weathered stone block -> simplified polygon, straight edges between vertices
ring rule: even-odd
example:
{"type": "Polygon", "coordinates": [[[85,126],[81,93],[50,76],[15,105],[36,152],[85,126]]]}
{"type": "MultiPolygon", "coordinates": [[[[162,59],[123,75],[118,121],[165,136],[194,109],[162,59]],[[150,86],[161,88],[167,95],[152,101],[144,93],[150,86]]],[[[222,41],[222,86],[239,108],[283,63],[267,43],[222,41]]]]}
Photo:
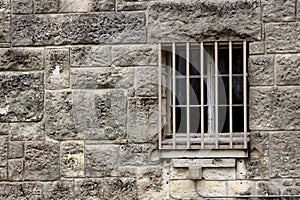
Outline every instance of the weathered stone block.
{"type": "Polygon", "coordinates": [[[23,142],[17,142],[13,141],[15,142],[9,142],[8,146],[9,144],[8,158],[11,159],[19,158],[23,157],[24,153],[24,147],[23,142]]]}
{"type": "Polygon", "coordinates": [[[115,1],[117,0],[91,0],[90,4],[91,6],[91,10],[95,12],[104,11],[110,11],[115,10],[115,1]]]}
{"type": "MultiPolygon", "coordinates": [[[[174,199],[180,199],[184,197],[184,198],[189,199],[196,199],[200,197],[194,192],[195,190],[194,181],[190,180],[175,180],[170,182],[170,197],[174,199]]],[[[211,188],[211,190],[214,189],[216,188],[211,188]]],[[[206,193],[205,194],[206,196],[206,193]]]]}
{"type": "Polygon", "coordinates": [[[269,53],[294,52],[296,52],[300,50],[300,37],[299,33],[300,29],[300,23],[288,22],[290,23],[268,23],[265,25],[266,39],[266,52],[269,53]]]}
{"type": "Polygon", "coordinates": [[[68,12],[66,13],[73,12],[87,12],[91,11],[91,7],[90,2],[92,0],[59,0],[59,7],[58,9],[60,13],[61,13],[68,12]]]}
{"type": "Polygon", "coordinates": [[[297,10],[296,17],[297,15],[297,20],[300,21],[300,0],[297,0],[297,4],[296,2],[297,5],[296,10],[297,10]]]}
{"type": "Polygon", "coordinates": [[[158,126],[157,128],[158,120],[158,100],[155,98],[130,98],[128,104],[129,113],[128,114],[127,127],[128,139],[130,142],[141,143],[156,142],[158,139],[158,126]]]}
{"type": "Polygon", "coordinates": [[[104,181],[103,188],[104,194],[104,199],[128,199],[137,200],[137,191],[136,180],[133,178],[105,178],[104,181]]]}
{"type": "Polygon", "coordinates": [[[202,172],[203,174],[203,178],[206,180],[235,180],[236,176],[236,173],[235,168],[204,168],[202,172]]]}
{"type": "Polygon", "coordinates": [[[11,1],[12,13],[17,14],[31,14],[33,11],[33,4],[32,0],[13,0],[11,1]]]}
{"type": "Polygon", "coordinates": [[[265,50],[265,43],[263,42],[252,42],[250,43],[249,44],[249,52],[251,55],[260,54],[264,54],[265,50]]]}
{"type": "Polygon", "coordinates": [[[265,88],[256,88],[252,87],[250,90],[250,98],[249,102],[250,106],[249,110],[250,114],[250,130],[285,130],[300,129],[300,88],[296,87],[292,88],[291,87],[265,88]]]}
{"type": "Polygon", "coordinates": [[[120,11],[135,11],[146,10],[148,8],[148,4],[145,2],[122,2],[117,4],[117,10],[120,11]]]}
{"type": "Polygon", "coordinates": [[[273,133],[271,136],[270,159],[270,177],[299,177],[300,169],[299,158],[300,160],[300,132],[297,131],[293,132],[283,132],[273,133]]]}
{"type": "Polygon", "coordinates": [[[157,50],[157,46],[155,45],[127,45],[125,46],[113,46],[112,49],[112,63],[117,66],[127,66],[146,65],[157,65],[157,57],[158,55],[157,50]]]}
{"type": "Polygon", "coordinates": [[[195,1],[151,2],[149,9],[149,38],[150,42],[165,41],[199,41],[205,39],[236,39],[245,38],[259,40],[261,37],[260,2],[256,0],[252,1],[216,1],[212,0],[206,1],[199,1],[193,0],[195,1]]]}
{"type": "Polygon", "coordinates": [[[198,181],[197,187],[201,192],[202,194],[210,196],[211,195],[222,195],[226,193],[226,182],[224,181],[200,181],[199,183],[198,181]]]}
{"type": "Polygon", "coordinates": [[[274,59],[273,55],[259,55],[257,56],[250,56],[249,59],[249,65],[248,69],[249,73],[249,83],[251,86],[254,85],[273,85],[274,81],[273,82],[274,76],[274,59]]]}
{"type": "Polygon", "coordinates": [[[180,168],[185,167],[187,168],[191,166],[207,167],[220,168],[220,167],[225,168],[223,167],[230,168],[235,167],[236,161],[235,159],[231,159],[227,158],[229,159],[172,159],[171,165],[175,168],[180,168]]]}
{"type": "Polygon", "coordinates": [[[255,190],[255,182],[251,182],[251,181],[246,180],[244,181],[228,181],[228,195],[246,195],[253,194],[255,190]]]}
{"type": "Polygon", "coordinates": [[[75,182],[75,195],[76,199],[81,200],[91,199],[96,200],[102,200],[103,198],[103,189],[104,183],[103,179],[76,179],[75,182]]]}
{"type": "Polygon", "coordinates": [[[10,41],[10,21],[11,23],[10,10],[11,6],[10,5],[10,1],[2,0],[0,2],[0,43],[9,43],[10,41]]]}
{"type": "Polygon", "coordinates": [[[58,10],[59,0],[50,0],[52,1],[44,0],[37,0],[33,1],[35,2],[34,6],[35,10],[35,13],[50,13],[57,12],[58,10]]]}
{"type": "Polygon", "coordinates": [[[28,15],[12,16],[12,42],[13,46],[25,46],[32,45],[36,46],[43,45],[78,44],[91,44],[114,43],[146,43],[146,38],[145,17],[144,13],[101,13],[97,14],[82,14],[78,15],[74,14],[62,15],[28,15]]]}
{"type": "Polygon", "coordinates": [[[11,122],[34,121],[40,121],[43,115],[43,105],[44,101],[43,84],[43,73],[23,73],[15,72],[13,73],[1,73],[0,76],[0,122],[11,122]]]}
{"type": "Polygon", "coordinates": [[[252,131],[250,135],[250,156],[251,158],[256,157],[268,157],[269,153],[269,132],[264,132],[252,131]]]}
{"type": "Polygon", "coordinates": [[[56,180],[58,179],[60,174],[59,171],[60,171],[59,166],[59,145],[58,143],[50,142],[29,142],[25,144],[24,177],[25,180],[39,180],[46,181],[56,180]]]}
{"type": "Polygon", "coordinates": [[[237,163],[237,173],[236,175],[238,179],[247,179],[251,180],[264,179],[269,179],[269,158],[267,157],[251,158],[251,157],[245,160],[239,160],[237,163]]]}
{"type": "Polygon", "coordinates": [[[300,85],[300,80],[299,76],[300,72],[300,54],[292,54],[288,55],[277,55],[276,58],[275,66],[276,72],[276,83],[279,85],[300,85]]]}
{"type": "Polygon", "coordinates": [[[85,149],[86,163],[85,162],[86,176],[89,177],[98,177],[111,176],[115,176],[117,175],[119,156],[118,158],[119,150],[119,146],[115,145],[86,145],[85,149]]]}
{"type": "Polygon", "coordinates": [[[46,88],[49,89],[61,89],[68,88],[69,86],[70,78],[69,49],[48,49],[45,51],[46,57],[45,61],[46,75],[46,88]]]}
{"type": "Polygon", "coordinates": [[[146,96],[153,97],[158,96],[158,79],[159,75],[158,68],[156,67],[135,67],[135,94],[138,96],[146,96]]]}
{"type": "Polygon", "coordinates": [[[7,165],[7,161],[8,145],[8,138],[6,137],[0,137],[0,168],[2,165],[2,167],[7,165]]]}
{"type": "Polygon", "coordinates": [[[263,21],[266,22],[288,21],[294,21],[296,17],[295,15],[296,11],[295,13],[296,6],[295,8],[296,2],[296,0],[283,0],[285,1],[279,0],[262,0],[263,17],[263,21]]]}
{"type": "Polygon", "coordinates": [[[2,48],[4,49],[0,49],[0,71],[7,70],[14,71],[18,70],[19,71],[38,70],[42,70],[43,68],[43,49],[39,48],[2,48]]]}
{"type": "Polygon", "coordinates": [[[279,187],[275,185],[270,182],[261,181],[257,183],[256,186],[257,189],[256,190],[258,195],[278,195],[282,192],[280,192],[280,188],[277,188],[279,187]]]}
{"type": "Polygon", "coordinates": [[[71,47],[70,50],[70,58],[71,66],[80,67],[96,67],[103,66],[105,67],[110,66],[111,62],[111,47],[109,46],[78,46],[76,47],[71,47]]]}
{"type": "Polygon", "coordinates": [[[119,169],[119,176],[122,177],[135,177],[136,175],[136,167],[134,166],[120,166],[119,169]]]}
{"type": "Polygon", "coordinates": [[[23,179],[23,159],[11,159],[9,160],[8,161],[8,179],[11,181],[22,181],[23,179]]]}
{"type": "MultiPolygon", "coordinates": [[[[4,181],[7,180],[7,167],[0,167],[0,181],[4,181]]],[[[0,196],[1,198],[1,193],[0,196]]]]}
{"type": "Polygon", "coordinates": [[[34,140],[32,141],[43,140],[44,138],[44,122],[40,122],[42,123],[12,123],[10,124],[11,128],[10,140],[13,141],[29,141],[34,140]]]}
{"type": "Polygon", "coordinates": [[[8,123],[7,123],[0,123],[0,135],[8,135],[9,133],[9,128],[10,130],[9,125],[8,123]]]}
{"type": "Polygon", "coordinates": [[[181,168],[177,168],[171,167],[170,170],[170,179],[173,180],[181,180],[188,179],[189,174],[188,173],[188,169],[187,167],[181,168]]]}
{"type": "Polygon", "coordinates": [[[300,191],[300,188],[298,187],[292,187],[285,189],[283,192],[284,195],[299,195],[300,191]]]}
{"type": "Polygon", "coordinates": [[[65,177],[83,177],[84,175],[84,142],[82,141],[66,141],[61,143],[61,166],[60,164],[61,170],[61,175],[65,177]]]}
{"type": "Polygon", "coordinates": [[[132,67],[105,67],[107,68],[87,69],[72,69],[71,72],[71,83],[72,87],[78,89],[78,88],[83,89],[88,88],[86,89],[113,88],[128,88],[133,87],[134,81],[134,71],[132,67]]]}
{"type": "Polygon", "coordinates": [[[21,183],[9,183],[3,182],[5,183],[0,183],[0,199],[28,199],[41,200],[43,199],[42,192],[42,183],[35,182],[21,183]]]}
{"type": "Polygon", "coordinates": [[[74,199],[74,181],[57,181],[55,182],[45,183],[45,192],[44,190],[45,195],[45,199],[54,200],[60,199],[61,200],[65,200],[74,199]]]}
{"type": "Polygon", "coordinates": [[[150,144],[129,144],[127,145],[122,145],[120,149],[120,160],[119,164],[122,165],[136,165],[140,166],[142,165],[146,165],[150,163],[150,158],[151,152],[152,152],[157,149],[156,145],[150,144]]]}

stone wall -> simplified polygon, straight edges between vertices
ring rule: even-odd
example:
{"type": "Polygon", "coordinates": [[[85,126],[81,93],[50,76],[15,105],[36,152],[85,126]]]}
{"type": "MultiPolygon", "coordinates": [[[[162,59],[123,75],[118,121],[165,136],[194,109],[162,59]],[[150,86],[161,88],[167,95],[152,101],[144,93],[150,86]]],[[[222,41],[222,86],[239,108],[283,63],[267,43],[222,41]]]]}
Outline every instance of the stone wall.
{"type": "Polygon", "coordinates": [[[196,186],[204,195],[281,194],[300,194],[300,10],[300,0],[233,0],[229,1],[165,0],[0,0],[0,199],[184,199],[200,199],[194,191],[194,181],[188,178],[188,164],[203,167],[203,179],[196,186]],[[244,159],[184,159],[162,160],[158,148],[158,57],[157,43],[169,41],[202,41],[215,40],[244,39],[249,40],[249,65],[250,101],[249,110],[250,138],[249,157],[244,159]]]}

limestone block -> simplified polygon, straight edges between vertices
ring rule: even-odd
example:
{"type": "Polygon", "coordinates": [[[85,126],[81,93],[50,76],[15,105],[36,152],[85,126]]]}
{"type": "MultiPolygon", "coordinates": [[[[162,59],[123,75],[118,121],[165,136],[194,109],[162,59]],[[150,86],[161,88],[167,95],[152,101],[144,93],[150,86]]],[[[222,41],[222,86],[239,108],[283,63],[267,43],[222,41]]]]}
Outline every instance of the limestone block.
{"type": "Polygon", "coordinates": [[[271,183],[273,182],[259,181],[261,182],[257,182],[256,187],[257,189],[256,190],[258,195],[277,195],[281,193],[280,190],[280,188],[274,184],[271,183]]]}
{"type": "Polygon", "coordinates": [[[235,159],[191,159],[173,159],[171,163],[172,167],[176,168],[180,167],[179,168],[185,167],[187,168],[190,166],[209,167],[213,167],[217,168],[222,167],[235,167],[235,163],[236,163],[235,159]]]}
{"type": "Polygon", "coordinates": [[[297,20],[300,21],[300,0],[297,0],[297,9],[296,7],[297,13],[296,12],[297,17],[297,20]]]}
{"type": "Polygon", "coordinates": [[[22,181],[23,179],[23,159],[11,159],[9,160],[8,161],[8,179],[11,181],[22,181]]]}
{"type": "Polygon", "coordinates": [[[158,96],[158,78],[159,76],[158,71],[158,67],[135,67],[135,95],[138,96],[146,96],[153,97],[158,96]]]}
{"type": "Polygon", "coordinates": [[[251,87],[249,96],[250,108],[249,110],[250,114],[250,130],[285,130],[300,129],[300,88],[283,87],[273,88],[257,88],[251,87]]]}
{"type": "Polygon", "coordinates": [[[0,69],[1,71],[6,70],[14,71],[18,70],[19,71],[38,70],[42,70],[43,68],[43,57],[44,57],[43,53],[43,49],[39,48],[2,48],[4,49],[0,49],[0,69]]]}
{"type": "Polygon", "coordinates": [[[203,178],[206,180],[235,180],[236,176],[236,173],[235,168],[203,168],[202,174],[203,172],[203,178]]]}
{"type": "Polygon", "coordinates": [[[236,175],[238,179],[249,179],[253,180],[262,179],[269,179],[269,158],[267,157],[251,158],[251,157],[245,160],[238,160],[236,169],[237,167],[236,175]]]}
{"type": "Polygon", "coordinates": [[[121,145],[120,150],[120,165],[131,165],[129,166],[136,165],[140,166],[142,165],[146,165],[150,163],[150,158],[151,152],[152,152],[157,149],[156,145],[150,144],[128,144],[126,145],[121,145]]]}
{"type": "Polygon", "coordinates": [[[90,3],[92,10],[92,11],[96,12],[103,11],[110,11],[115,10],[115,1],[117,0],[91,0],[90,3]]]}
{"type": "Polygon", "coordinates": [[[11,8],[10,1],[2,0],[0,2],[0,43],[9,43],[10,41],[10,21],[11,23],[10,8],[11,8]]]}
{"type": "Polygon", "coordinates": [[[260,54],[264,54],[265,50],[265,46],[264,42],[252,42],[250,43],[249,44],[249,52],[251,55],[260,54]]]}
{"type": "Polygon", "coordinates": [[[61,143],[61,166],[60,164],[61,170],[61,175],[65,177],[83,177],[84,175],[84,142],[82,141],[66,141],[61,143]]]}
{"type": "Polygon", "coordinates": [[[25,150],[24,179],[27,180],[40,180],[45,181],[56,180],[58,179],[60,174],[59,171],[59,144],[55,142],[27,142],[29,143],[25,143],[25,150]]]}
{"type": "Polygon", "coordinates": [[[250,157],[268,157],[269,153],[269,132],[256,131],[252,131],[250,135],[250,157]]]}
{"type": "Polygon", "coordinates": [[[9,124],[7,123],[0,123],[0,135],[8,135],[9,133],[9,124]]]}
{"type": "Polygon", "coordinates": [[[296,0],[284,0],[286,1],[278,0],[264,0],[262,1],[263,17],[263,21],[265,22],[290,21],[294,21],[296,17],[295,14],[295,10],[296,0]]]}
{"type": "Polygon", "coordinates": [[[145,2],[121,2],[117,4],[117,10],[120,11],[135,11],[146,10],[148,8],[148,4],[145,2]]]}
{"type": "Polygon", "coordinates": [[[134,71],[132,67],[105,67],[107,68],[79,69],[72,69],[71,72],[71,83],[72,87],[78,89],[78,88],[83,89],[87,88],[88,89],[100,89],[105,88],[103,89],[112,88],[128,88],[133,87],[134,79],[134,71]]]}
{"type": "Polygon", "coordinates": [[[46,49],[45,54],[46,54],[45,58],[46,78],[46,88],[49,89],[61,89],[68,88],[69,86],[70,78],[69,49],[46,49]]]}
{"type": "Polygon", "coordinates": [[[240,181],[236,180],[238,181],[228,181],[228,195],[246,195],[253,194],[255,190],[255,182],[250,181],[246,180],[244,181],[240,181]]]}
{"type": "Polygon", "coordinates": [[[50,13],[57,12],[58,10],[59,0],[50,0],[52,1],[44,0],[35,0],[34,3],[35,1],[34,8],[35,8],[34,12],[37,13],[50,13]]]}
{"type": "Polygon", "coordinates": [[[33,1],[31,0],[13,0],[11,1],[12,13],[17,14],[31,14],[33,11],[33,1]]]}
{"type": "Polygon", "coordinates": [[[285,189],[283,192],[284,195],[299,195],[300,191],[300,188],[298,187],[292,187],[285,189]]]}
{"type": "Polygon", "coordinates": [[[274,83],[273,78],[274,80],[274,59],[273,55],[258,55],[256,56],[250,56],[249,59],[249,65],[248,69],[249,73],[249,83],[251,86],[256,85],[273,85],[274,83]]]}
{"type": "Polygon", "coordinates": [[[80,67],[96,67],[103,66],[105,67],[110,66],[111,62],[111,47],[109,46],[77,46],[75,47],[71,47],[70,50],[70,58],[71,66],[80,67]]]}
{"type": "MultiPolygon", "coordinates": [[[[0,181],[4,181],[7,180],[7,167],[0,167],[0,181]]],[[[1,198],[1,194],[0,196],[1,198]]]]}
{"type": "Polygon", "coordinates": [[[0,121],[12,122],[33,121],[40,121],[43,115],[44,92],[43,91],[43,73],[38,72],[28,73],[15,72],[13,73],[1,73],[0,78],[0,121]]]}
{"type": "Polygon", "coordinates": [[[42,192],[42,183],[38,182],[17,183],[11,183],[3,182],[1,183],[0,184],[0,199],[30,199],[41,200],[43,199],[42,192]]]}
{"type": "Polygon", "coordinates": [[[8,149],[8,137],[2,137],[4,136],[0,137],[0,168],[2,165],[2,167],[7,165],[7,155],[8,151],[7,153],[8,149]]]}
{"type": "Polygon", "coordinates": [[[199,197],[195,191],[194,181],[190,180],[175,180],[170,182],[170,197],[174,199],[182,199],[183,197],[186,199],[195,199],[199,198],[199,197]]]}
{"type": "Polygon", "coordinates": [[[158,55],[157,50],[157,46],[155,45],[128,45],[124,46],[112,46],[112,63],[117,66],[127,66],[146,65],[157,65],[157,57],[158,55]]]}
{"type": "Polygon", "coordinates": [[[9,147],[8,156],[9,159],[22,158],[24,154],[24,147],[23,142],[19,142],[13,141],[15,142],[10,142],[8,143],[9,147]]]}
{"type": "Polygon", "coordinates": [[[127,125],[128,140],[131,142],[139,143],[156,142],[158,139],[158,126],[157,128],[158,120],[158,103],[156,98],[130,98],[128,107],[129,109],[127,125]]]}
{"type": "Polygon", "coordinates": [[[130,43],[146,43],[146,38],[145,17],[144,13],[100,13],[96,14],[91,14],[45,15],[21,15],[12,17],[12,42],[13,46],[31,46],[50,45],[73,44],[85,44],[130,43]]]}
{"type": "Polygon", "coordinates": [[[295,52],[299,51],[300,47],[300,37],[299,33],[300,29],[300,23],[288,22],[290,23],[268,23],[265,25],[266,39],[266,52],[269,53],[294,52],[295,52]]]}
{"type": "Polygon", "coordinates": [[[13,141],[34,141],[43,140],[44,138],[44,122],[36,123],[32,123],[11,123],[10,125],[11,129],[10,140],[13,141]]]}
{"type": "Polygon", "coordinates": [[[300,166],[299,162],[300,156],[300,132],[297,131],[293,132],[281,132],[273,133],[271,136],[270,159],[270,177],[286,177],[290,178],[294,177],[298,177],[300,172],[300,166]]]}
{"type": "Polygon", "coordinates": [[[216,0],[200,1],[195,0],[191,1],[166,1],[152,2],[149,7],[149,42],[168,41],[197,41],[205,39],[212,40],[221,38],[226,40],[227,39],[246,38],[258,40],[261,38],[260,1],[214,1],[216,0]]]}
{"type": "Polygon", "coordinates": [[[277,54],[275,63],[276,75],[276,81],[278,85],[300,85],[300,80],[299,76],[300,72],[300,54],[292,54],[288,55],[289,54],[285,55],[278,55],[277,54]]]}
{"type": "Polygon", "coordinates": [[[54,200],[58,199],[63,200],[75,199],[74,198],[74,181],[64,180],[66,181],[57,181],[53,182],[45,183],[45,192],[44,190],[45,195],[45,199],[54,200]]]}
{"type": "MultiPolygon", "coordinates": [[[[197,184],[198,191],[202,194],[205,195],[209,196],[218,195],[222,195],[226,194],[226,181],[199,181],[197,184]]],[[[194,192],[193,192],[192,188],[190,188],[190,192],[196,193],[194,192]]]]}
{"type": "Polygon", "coordinates": [[[136,180],[133,178],[106,178],[104,179],[103,190],[104,199],[115,199],[113,200],[122,199],[128,199],[137,200],[137,191],[136,180]]]}
{"type": "Polygon", "coordinates": [[[119,146],[115,145],[86,145],[85,150],[86,154],[85,152],[86,159],[85,157],[86,164],[85,162],[86,176],[89,177],[98,177],[111,176],[115,176],[117,175],[119,156],[118,158],[119,152],[119,146]]]}
{"type": "Polygon", "coordinates": [[[135,177],[136,175],[136,167],[134,166],[120,166],[119,169],[119,173],[120,177],[135,177]]]}
{"type": "Polygon", "coordinates": [[[103,194],[103,189],[104,183],[103,179],[76,179],[75,182],[75,195],[76,199],[81,200],[87,200],[85,199],[92,200],[102,200],[103,194]]]}
{"type": "Polygon", "coordinates": [[[60,13],[81,12],[87,12],[91,11],[91,0],[59,0],[59,8],[58,8],[60,13]]]}

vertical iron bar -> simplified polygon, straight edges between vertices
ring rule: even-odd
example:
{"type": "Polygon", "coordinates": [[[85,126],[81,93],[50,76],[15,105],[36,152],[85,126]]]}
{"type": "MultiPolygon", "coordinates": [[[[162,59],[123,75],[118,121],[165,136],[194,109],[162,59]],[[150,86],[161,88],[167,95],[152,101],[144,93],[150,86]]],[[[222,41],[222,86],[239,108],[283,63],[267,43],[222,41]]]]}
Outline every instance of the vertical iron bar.
{"type": "Polygon", "coordinates": [[[247,52],[246,48],[247,46],[247,42],[245,41],[243,41],[243,81],[244,87],[243,85],[244,97],[244,148],[247,148],[247,52]]]}
{"type": "Polygon", "coordinates": [[[189,43],[186,43],[186,92],[187,98],[186,96],[187,104],[187,149],[191,148],[190,147],[190,88],[190,71],[189,66],[190,60],[189,47],[189,43]]]}
{"type": "Polygon", "coordinates": [[[215,57],[214,55],[215,59],[215,131],[216,137],[215,146],[217,150],[218,148],[219,133],[218,122],[218,43],[216,40],[215,45],[215,57]]]}
{"type": "Polygon", "coordinates": [[[200,65],[201,81],[201,149],[204,149],[204,51],[203,42],[201,42],[200,47],[200,65]]]}
{"type": "Polygon", "coordinates": [[[172,87],[173,93],[172,92],[173,96],[172,110],[173,114],[172,113],[173,120],[173,128],[172,126],[173,134],[173,149],[177,148],[176,147],[176,115],[175,117],[176,111],[176,54],[175,43],[172,43],[172,69],[173,89],[172,87]]]}
{"type": "Polygon", "coordinates": [[[158,57],[159,73],[159,81],[158,88],[159,86],[158,90],[159,104],[159,149],[163,148],[162,147],[162,110],[161,106],[162,102],[162,96],[161,92],[162,93],[161,89],[162,85],[162,79],[161,75],[162,77],[161,60],[161,44],[159,44],[158,47],[158,57]]]}
{"type": "Polygon", "coordinates": [[[233,119],[232,106],[233,99],[232,90],[232,43],[233,42],[229,41],[229,122],[230,120],[229,124],[230,140],[230,148],[233,148],[233,126],[232,117],[233,119]]]}

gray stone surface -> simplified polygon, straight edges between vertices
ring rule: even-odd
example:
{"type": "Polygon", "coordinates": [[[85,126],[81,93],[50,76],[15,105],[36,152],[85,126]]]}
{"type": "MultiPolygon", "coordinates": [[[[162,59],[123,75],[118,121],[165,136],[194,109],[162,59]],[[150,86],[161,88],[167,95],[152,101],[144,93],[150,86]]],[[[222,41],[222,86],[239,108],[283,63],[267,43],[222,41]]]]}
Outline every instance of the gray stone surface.
{"type": "Polygon", "coordinates": [[[296,11],[295,9],[296,1],[298,0],[262,0],[263,17],[263,21],[266,22],[290,21],[294,21],[296,17],[295,15],[296,11]]]}
{"type": "Polygon", "coordinates": [[[268,157],[269,153],[269,132],[257,131],[253,131],[250,135],[250,157],[268,157]]]}
{"type": "Polygon", "coordinates": [[[135,67],[135,95],[138,96],[144,96],[153,97],[158,96],[158,80],[159,76],[158,67],[156,66],[152,67],[135,67]]]}
{"type": "Polygon", "coordinates": [[[45,195],[45,199],[50,200],[56,200],[60,199],[61,200],[65,200],[74,199],[74,181],[70,181],[64,180],[66,181],[60,181],[50,182],[45,184],[45,192],[44,190],[45,195]]]}
{"type": "Polygon", "coordinates": [[[299,35],[300,27],[300,23],[288,22],[290,23],[268,23],[265,25],[266,37],[266,52],[269,53],[294,52],[296,52],[300,50],[300,33],[299,35]]]}
{"type": "Polygon", "coordinates": [[[103,189],[104,191],[103,195],[104,199],[111,199],[115,200],[120,199],[128,199],[137,200],[137,189],[136,180],[133,178],[105,178],[104,181],[104,185],[103,189]]]}
{"type": "Polygon", "coordinates": [[[24,147],[23,142],[14,142],[16,141],[12,142],[10,141],[8,144],[9,148],[8,153],[8,157],[9,159],[22,158],[24,155],[24,147]]]}
{"type": "Polygon", "coordinates": [[[31,14],[33,11],[33,1],[31,0],[11,0],[12,13],[17,14],[31,14]]]}
{"type": "Polygon", "coordinates": [[[13,16],[12,21],[12,44],[15,46],[25,46],[32,45],[36,46],[41,45],[46,45],[75,44],[90,44],[113,43],[146,43],[145,17],[143,13],[100,13],[102,14],[60,15],[56,15],[52,16],[48,15],[31,15],[13,16]]]}
{"type": "Polygon", "coordinates": [[[120,11],[133,11],[146,10],[148,8],[148,4],[145,2],[122,2],[117,4],[117,10],[120,11]]]}
{"type": "Polygon", "coordinates": [[[113,46],[112,49],[112,63],[117,66],[127,66],[146,65],[157,65],[157,57],[158,55],[157,50],[157,46],[155,45],[127,45],[125,46],[113,46]]]}
{"type": "Polygon", "coordinates": [[[90,0],[59,0],[59,11],[60,13],[71,12],[87,12],[91,11],[91,7],[90,0]]]}
{"type": "Polygon", "coordinates": [[[117,176],[118,174],[119,149],[119,146],[115,145],[86,145],[85,148],[85,158],[86,164],[85,162],[86,176],[89,177],[100,177],[113,176],[117,176]]]}
{"type": "Polygon", "coordinates": [[[290,87],[286,87],[270,88],[272,87],[264,88],[256,88],[252,87],[254,88],[250,88],[250,92],[249,96],[250,98],[249,102],[250,106],[249,110],[250,120],[250,130],[289,130],[296,129],[296,130],[300,128],[300,88],[296,87],[294,88],[290,87]]]}
{"type": "Polygon", "coordinates": [[[75,193],[76,199],[81,200],[87,200],[85,199],[94,200],[102,200],[103,196],[103,190],[104,182],[102,178],[100,179],[76,179],[75,182],[75,193]]]}
{"type": "Polygon", "coordinates": [[[149,8],[149,42],[164,41],[185,41],[189,40],[194,41],[199,41],[205,39],[231,38],[232,39],[237,38],[260,39],[261,35],[260,6],[260,1],[229,1],[231,2],[208,0],[210,1],[202,1],[195,0],[191,1],[180,1],[152,2],[149,8]]]}
{"type": "Polygon", "coordinates": [[[0,183],[0,199],[10,199],[8,200],[15,199],[28,199],[41,200],[43,199],[42,192],[42,183],[37,182],[17,183],[11,183],[4,182],[0,183]]]}
{"type": "Polygon", "coordinates": [[[273,85],[274,83],[274,59],[273,55],[259,55],[257,56],[250,56],[249,59],[249,64],[248,68],[249,76],[249,83],[251,86],[260,85],[273,85]]]}
{"type": "Polygon", "coordinates": [[[44,122],[39,122],[41,123],[12,123],[10,124],[11,128],[10,139],[12,141],[34,141],[43,140],[44,138],[44,122]]]}
{"type": "Polygon", "coordinates": [[[10,24],[11,20],[10,11],[10,1],[2,0],[0,2],[0,37],[0,43],[6,43],[10,42],[10,24]]]}
{"type": "Polygon", "coordinates": [[[0,123],[0,135],[8,135],[9,133],[9,124],[7,123],[0,123]]]}
{"type": "Polygon", "coordinates": [[[261,181],[256,184],[257,189],[255,190],[257,190],[257,194],[260,195],[280,195],[281,193],[280,188],[277,186],[269,182],[265,181],[261,181]]]}
{"type": "Polygon", "coordinates": [[[69,87],[70,77],[70,68],[69,59],[70,61],[69,54],[69,49],[66,49],[63,48],[59,49],[46,49],[45,54],[46,56],[45,60],[46,76],[46,88],[49,89],[62,89],[67,88],[69,87]]]}
{"type": "Polygon", "coordinates": [[[12,122],[33,121],[40,121],[43,115],[43,104],[44,100],[43,95],[43,73],[23,73],[15,72],[13,73],[1,73],[0,76],[0,121],[12,122]]]}
{"type": "Polygon", "coordinates": [[[254,180],[269,179],[269,158],[267,157],[261,157],[257,158],[250,158],[245,161],[246,173],[244,177],[244,179],[254,180]]]}
{"type": "Polygon", "coordinates": [[[52,1],[44,0],[35,0],[34,3],[34,12],[37,13],[48,13],[57,12],[58,10],[59,0],[50,0],[52,1]]]}
{"type": "Polygon", "coordinates": [[[279,85],[300,85],[300,76],[299,78],[300,72],[300,54],[290,54],[286,55],[278,55],[277,54],[275,63],[276,77],[276,83],[279,85]]]}
{"type": "Polygon", "coordinates": [[[75,47],[71,47],[70,50],[70,63],[72,67],[96,67],[103,66],[105,67],[110,66],[111,62],[111,47],[109,46],[79,46],[75,47]]]}
{"type": "Polygon", "coordinates": [[[60,161],[61,159],[61,166],[60,164],[61,170],[61,176],[66,177],[83,177],[84,175],[84,142],[82,141],[66,141],[61,143],[61,155],[60,161]]]}
{"type": "Polygon", "coordinates": [[[293,131],[289,132],[278,132],[271,134],[270,161],[270,177],[286,177],[290,178],[295,177],[299,177],[300,169],[299,159],[300,159],[300,131],[293,131]]]}
{"type": "Polygon", "coordinates": [[[35,180],[48,181],[55,180],[59,179],[60,172],[59,165],[59,150],[60,148],[58,142],[29,142],[25,144],[24,177],[25,180],[35,180]]]}
{"type": "Polygon", "coordinates": [[[7,165],[7,161],[8,147],[8,137],[0,137],[0,168],[2,165],[2,167],[7,165]]]}
{"type": "Polygon", "coordinates": [[[8,175],[7,171],[7,167],[0,167],[0,181],[4,181],[7,180],[7,173],[8,175]]]}
{"type": "Polygon", "coordinates": [[[37,70],[41,70],[44,68],[43,65],[43,49],[39,48],[2,48],[4,49],[0,49],[0,71],[7,70],[15,71],[20,70],[20,71],[37,70]]]}
{"type": "MultiPolygon", "coordinates": [[[[236,173],[235,168],[204,168],[202,172],[203,174],[203,179],[208,180],[235,180],[236,176],[236,173]]],[[[185,169],[187,169],[186,167],[185,169]]]]}
{"type": "Polygon", "coordinates": [[[155,98],[130,98],[128,104],[128,110],[129,108],[128,114],[127,127],[128,139],[130,142],[141,143],[156,142],[158,139],[158,126],[157,128],[158,120],[158,100],[155,98]]]}
{"type": "Polygon", "coordinates": [[[117,0],[91,0],[90,3],[91,6],[91,10],[95,12],[104,11],[111,11],[115,10],[115,1],[117,0]]]}
{"type": "Polygon", "coordinates": [[[23,179],[23,159],[11,159],[9,160],[8,161],[8,179],[11,181],[22,181],[23,179]]]}
{"type": "Polygon", "coordinates": [[[264,42],[252,42],[250,43],[249,44],[249,52],[251,55],[260,54],[264,54],[265,50],[265,46],[264,42]]]}
{"type": "Polygon", "coordinates": [[[297,14],[297,20],[300,21],[300,0],[297,0],[297,5],[296,9],[297,11],[296,16],[297,14]]]}
{"type": "Polygon", "coordinates": [[[76,69],[72,69],[71,72],[71,82],[72,88],[81,89],[94,89],[115,88],[128,88],[133,87],[134,81],[134,68],[130,67],[108,67],[104,68],[100,67],[102,68],[76,69]]]}

